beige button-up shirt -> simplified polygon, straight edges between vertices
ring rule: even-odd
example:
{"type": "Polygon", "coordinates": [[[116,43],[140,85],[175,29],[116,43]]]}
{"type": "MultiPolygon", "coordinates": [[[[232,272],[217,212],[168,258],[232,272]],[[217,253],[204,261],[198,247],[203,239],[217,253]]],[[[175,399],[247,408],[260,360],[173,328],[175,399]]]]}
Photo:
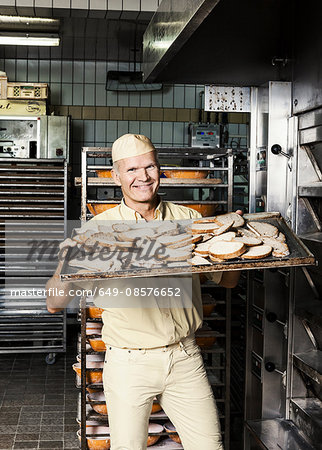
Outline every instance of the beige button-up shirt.
{"type": "MultiPolygon", "coordinates": [[[[125,298],[104,298],[96,296],[93,300],[97,306],[103,306],[104,310],[102,315],[103,321],[102,337],[106,344],[122,348],[151,348],[173,344],[194,333],[202,325],[202,304],[199,277],[198,273],[184,276],[191,285],[192,302],[189,307],[166,307],[160,306],[160,299],[151,297],[147,300],[129,296],[125,298]],[[123,307],[124,301],[127,306],[135,303],[134,307],[123,307]],[[105,307],[104,303],[109,306],[105,307]]],[[[154,220],[183,220],[201,218],[200,214],[194,210],[171,202],[165,202],[161,200],[155,212],[154,220]]],[[[117,221],[127,220],[144,221],[141,215],[129,207],[122,200],[121,204],[96,216],[88,222],[92,230],[94,222],[101,223],[112,220],[117,221]]],[[[115,288],[124,291],[127,286],[136,285],[144,286],[159,285],[161,278],[164,287],[167,277],[148,277],[131,280],[127,279],[113,279],[97,282],[97,286],[104,289],[115,288]]],[[[221,279],[222,273],[211,273],[211,279],[218,283],[221,279]]]]}

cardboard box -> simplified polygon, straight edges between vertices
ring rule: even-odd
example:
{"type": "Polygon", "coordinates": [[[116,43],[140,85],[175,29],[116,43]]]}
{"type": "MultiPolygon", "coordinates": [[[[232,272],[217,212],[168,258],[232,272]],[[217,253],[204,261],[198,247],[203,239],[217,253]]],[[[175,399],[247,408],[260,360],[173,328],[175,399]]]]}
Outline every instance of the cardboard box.
{"type": "Polygon", "coordinates": [[[0,99],[6,99],[7,97],[7,77],[1,76],[0,77],[0,99]]]}
{"type": "Polygon", "coordinates": [[[37,116],[46,115],[46,100],[18,100],[0,99],[0,116],[37,116]]]}

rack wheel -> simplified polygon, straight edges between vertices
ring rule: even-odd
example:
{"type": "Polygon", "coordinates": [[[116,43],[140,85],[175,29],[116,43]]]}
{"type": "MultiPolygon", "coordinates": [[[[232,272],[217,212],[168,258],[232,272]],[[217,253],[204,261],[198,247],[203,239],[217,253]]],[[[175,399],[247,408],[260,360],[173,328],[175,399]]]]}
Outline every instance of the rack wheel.
{"type": "Polygon", "coordinates": [[[56,361],[56,354],[54,353],[50,353],[46,355],[45,360],[48,365],[51,365],[55,363],[56,361]]]}

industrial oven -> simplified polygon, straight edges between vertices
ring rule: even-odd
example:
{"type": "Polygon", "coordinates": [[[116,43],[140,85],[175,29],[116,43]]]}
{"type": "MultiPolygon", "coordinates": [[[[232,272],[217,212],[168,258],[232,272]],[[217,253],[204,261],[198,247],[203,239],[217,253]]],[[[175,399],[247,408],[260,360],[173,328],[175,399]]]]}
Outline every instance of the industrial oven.
{"type": "Polygon", "coordinates": [[[47,352],[46,361],[53,364],[57,352],[65,351],[66,339],[66,312],[51,315],[46,308],[45,284],[56,268],[57,259],[53,258],[44,260],[30,256],[30,250],[49,241],[49,246],[44,252],[50,251],[62,241],[66,235],[67,217],[67,171],[69,148],[69,117],[42,116],[38,117],[17,117],[1,116],[0,121],[0,244],[1,248],[0,271],[0,353],[16,352],[47,352]]]}
{"type": "MultiPolygon", "coordinates": [[[[245,449],[272,448],[299,449],[321,449],[321,414],[322,314],[321,302],[322,274],[319,265],[305,268],[253,271],[248,275],[246,372],[245,399],[245,449]]],[[[322,114],[321,109],[292,115],[292,82],[271,82],[259,88],[252,88],[250,171],[250,210],[255,211],[259,198],[264,200],[267,211],[280,211],[290,225],[319,261],[321,257],[322,181],[322,114]],[[265,166],[259,167],[258,160],[265,151],[265,166]]]]}

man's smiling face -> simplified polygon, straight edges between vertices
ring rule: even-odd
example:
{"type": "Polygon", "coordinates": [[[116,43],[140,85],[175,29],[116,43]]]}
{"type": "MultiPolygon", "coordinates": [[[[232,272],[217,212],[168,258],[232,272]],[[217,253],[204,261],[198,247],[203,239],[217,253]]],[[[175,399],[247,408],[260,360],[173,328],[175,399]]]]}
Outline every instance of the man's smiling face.
{"type": "Polygon", "coordinates": [[[144,203],[149,203],[154,201],[156,197],[160,182],[159,165],[157,160],[155,150],[141,155],[122,159],[117,161],[116,168],[112,170],[113,179],[117,185],[121,186],[125,202],[128,199],[133,202],[144,203]]]}

